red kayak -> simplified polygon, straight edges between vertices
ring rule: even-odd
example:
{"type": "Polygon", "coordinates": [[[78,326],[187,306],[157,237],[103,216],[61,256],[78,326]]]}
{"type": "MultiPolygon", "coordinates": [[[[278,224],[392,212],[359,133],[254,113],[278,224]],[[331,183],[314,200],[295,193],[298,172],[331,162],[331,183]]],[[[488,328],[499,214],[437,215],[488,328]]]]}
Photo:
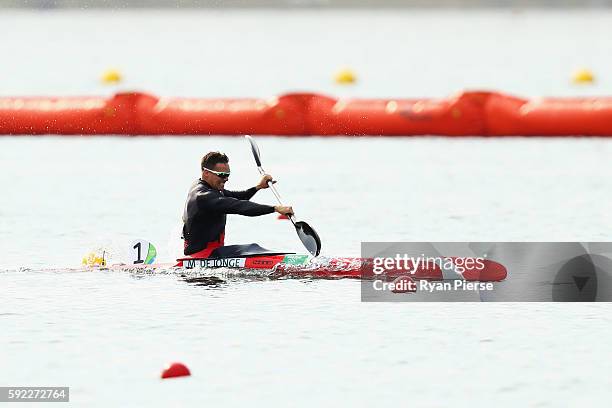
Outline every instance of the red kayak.
{"type": "Polygon", "coordinates": [[[139,251],[137,259],[131,264],[115,264],[102,267],[107,269],[122,270],[148,270],[152,271],[171,270],[199,270],[222,269],[224,273],[279,278],[287,277],[341,279],[340,278],[393,280],[401,276],[408,276],[416,280],[459,280],[488,282],[505,280],[507,276],[507,270],[503,265],[491,260],[479,258],[442,257],[434,258],[435,262],[426,263],[418,261],[416,265],[410,260],[391,267],[382,268],[382,258],[331,257],[319,257],[267,250],[256,244],[238,245],[230,245],[217,248],[208,258],[187,256],[177,259],[176,263],[159,264],[154,263],[156,252],[149,243],[141,241],[142,247],[149,247],[142,252],[147,254],[146,259],[139,251]]]}
{"type": "Polygon", "coordinates": [[[507,271],[503,265],[490,260],[482,260],[484,267],[461,268],[457,265],[446,267],[458,258],[448,257],[444,268],[436,264],[430,264],[425,267],[417,267],[408,272],[404,270],[392,269],[379,273],[374,273],[374,260],[370,258],[352,258],[348,257],[328,258],[320,257],[311,259],[308,255],[283,254],[257,255],[220,258],[180,258],[174,267],[190,270],[197,269],[222,268],[268,272],[267,276],[274,277],[320,278],[337,279],[343,278],[366,279],[391,279],[407,275],[415,279],[434,280],[461,279],[469,281],[500,281],[506,279],[507,271]]]}

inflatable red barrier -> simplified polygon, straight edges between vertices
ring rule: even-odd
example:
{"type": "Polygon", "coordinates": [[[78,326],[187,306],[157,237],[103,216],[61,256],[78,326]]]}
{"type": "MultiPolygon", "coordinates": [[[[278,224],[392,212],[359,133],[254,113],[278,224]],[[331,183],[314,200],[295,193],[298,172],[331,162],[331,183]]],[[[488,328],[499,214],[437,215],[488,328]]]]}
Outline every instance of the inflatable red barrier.
{"type": "Polygon", "coordinates": [[[398,100],[367,99],[341,100],[337,101],[329,108],[324,110],[324,116],[319,113],[321,119],[316,122],[318,126],[314,134],[329,135],[386,135],[390,136],[413,135],[445,135],[454,136],[481,135],[485,133],[484,123],[481,113],[484,100],[482,93],[464,93],[452,98],[444,99],[398,100]]]}
{"type": "Polygon", "coordinates": [[[163,134],[186,135],[216,134],[223,135],[255,134],[298,135],[307,134],[304,123],[305,116],[303,107],[300,100],[288,95],[267,100],[259,99],[228,99],[224,100],[184,99],[175,99],[165,98],[140,104],[138,110],[140,114],[139,120],[140,134],[163,134]]]}
{"type": "Polygon", "coordinates": [[[479,135],[484,131],[480,113],[482,109],[473,94],[466,94],[446,100],[339,100],[315,94],[290,94],[268,100],[247,99],[233,100],[160,99],[150,110],[143,111],[142,134],[223,134],[227,135],[252,134],[295,135],[410,135],[429,134],[452,135],[479,135]]]}
{"type": "Polygon", "coordinates": [[[452,97],[441,99],[338,99],[310,93],[290,94],[268,99],[207,99],[159,98],[143,93],[121,93],[107,99],[98,97],[42,98],[0,98],[0,134],[53,134],[76,135],[115,134],[134,135],[230,135],[253,134],[284,135],[371,135],[394,136],[429,135],[468,136],[566,136],[574,135],[612,136],[612,98],[552,98],[528,100],[491,92],[464,92],[452,97]]]}
{"type": "Polygon", "coordinates": [[[119,94],[110,99],[95,97],[36,98],[0,98],[0,134],[51,134],[74,135],[103,134],[130,134],[137,130],[133,125],[134,112],[132,108],[137,94],[119,94]]]}
{"type": "Polygon", "coordinates": [[[500,94],[491,93],[488,98],[483,115],[488,118],[487,134],[491,136],[511,136],[515,135],[532,136],[612,136],[612,98],[547,98],[527,100],[500,94]]]}

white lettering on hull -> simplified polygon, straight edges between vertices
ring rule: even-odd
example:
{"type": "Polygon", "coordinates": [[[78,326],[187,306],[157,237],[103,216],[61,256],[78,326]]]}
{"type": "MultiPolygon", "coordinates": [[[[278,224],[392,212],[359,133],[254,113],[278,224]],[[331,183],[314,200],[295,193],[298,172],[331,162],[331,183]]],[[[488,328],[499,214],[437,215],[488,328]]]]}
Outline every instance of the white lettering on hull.
{"type": "Polygon", "coordinates": [[[225,258],[221,259],[189,259],[183,261],[183,265],[186,269],[201,268],[218,268],[222,267],[231,268],[242,268],[245,266],[246,258],[225,258]]]}

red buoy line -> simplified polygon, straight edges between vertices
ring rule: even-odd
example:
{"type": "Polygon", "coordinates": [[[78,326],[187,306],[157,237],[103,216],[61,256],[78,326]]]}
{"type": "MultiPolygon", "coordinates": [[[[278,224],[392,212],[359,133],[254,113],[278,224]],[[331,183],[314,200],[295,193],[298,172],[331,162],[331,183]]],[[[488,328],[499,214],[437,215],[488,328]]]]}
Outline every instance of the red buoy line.
{"type": "Polygon", "coordinates": [[[456,136],[612,136],[612,97],[524,99],[496,92],[463,92],[447,98],[435,99],[339,99],[312,93],[293,93],[267,99],[251,98],[233,99],[161,98],[141,92],[117,93],[110,98],[96,97],[0,97],[0,135],[238,135],[242,134],[293,136],[311,135],[328,136],[404,136],[427,135],[456,136]]]}

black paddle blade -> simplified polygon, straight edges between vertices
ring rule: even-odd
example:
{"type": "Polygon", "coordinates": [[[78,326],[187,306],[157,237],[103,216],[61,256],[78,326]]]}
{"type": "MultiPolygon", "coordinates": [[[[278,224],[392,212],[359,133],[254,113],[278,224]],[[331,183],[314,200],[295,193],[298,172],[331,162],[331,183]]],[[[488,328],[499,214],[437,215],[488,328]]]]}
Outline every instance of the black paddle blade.
{"type": "Polygon", "coordinates": [[[321,249],[321,241],[316,231],[305,222],[299,221],[294,223],[298,236],[305,247],[313,256],[319,256],[321,249]]]}
{"type": "Polygon", "coordinates": [[[249,141],[252,151],[257,167],[261,167],[261,165],[260,154],[259,149],[255,141],[251,136],[245,134],[245,138],[249,141]]]}

